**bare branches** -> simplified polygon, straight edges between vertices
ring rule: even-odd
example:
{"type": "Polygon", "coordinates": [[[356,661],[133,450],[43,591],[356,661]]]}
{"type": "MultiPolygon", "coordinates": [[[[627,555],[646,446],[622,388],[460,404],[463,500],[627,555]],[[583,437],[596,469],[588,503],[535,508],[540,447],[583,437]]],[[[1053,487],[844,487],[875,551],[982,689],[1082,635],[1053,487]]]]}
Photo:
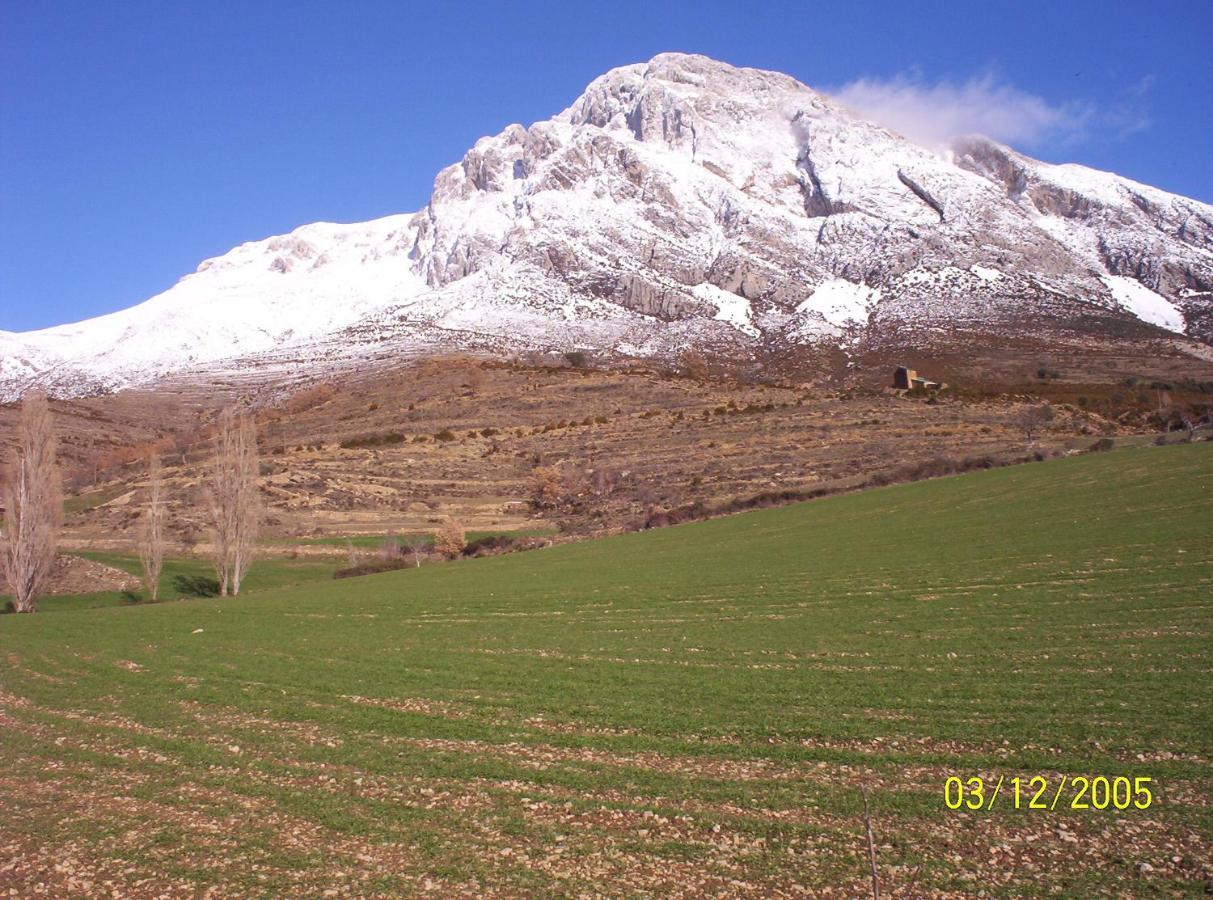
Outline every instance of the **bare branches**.
{"type": "Polygon", "coordinates": [[[17,612],[33,612],[54,562],[58,529],[62,519],[62,499],[60,475],[56,460],[57,444],[47,399],[43,393],[30,393],[24,398],[18,433],[18,445],[4,471],[4,516],[3,541],[0,547],[0,564],[17,612]]]}
{"type": "Polygon", "coordinates": [[[144,586],[150,600],[157,600],[165,547],[164,528],[166,515],[163,494],[163,483],[160,457],[154,453],[149,459],[149,478],[145,505],[139,531],[138,548],[144,586]]]}
{"type": "Polygon", "coordinates": [[[421,561],[424,550],[424,542],[419,539],[415,539],[408,545],[413,557],[415,567],[419,568],[421,565],[421,561]]]}
{"type": "Polygon", "coordinates": [[[1052,422],[1055,416],[1053,408],[1047,402],[1042,404],[1025,407],[1018,412],[1014,418],[1014,422],[1024,433],[1026,441],[1031,444],[1035,438],[1046,426],[1052,422]]]}
{"type": "Polygon", "coordinates": [[[242,581],[252,561],[259,524],[260,504],[257,492],[258,462],[255,427],[251,417],[237,414],[233,408],[227,408],[220,416],[215,441],[215,454],[211,466],[209,490],[210,511],[214,533],[214,565],[221,596],[238,595],[242,581]]]}
{"type": "Polygon", "coordinates": [[[396,556],[401,559],[411,555],[415,568],[421,566],[423,557],[426,553],[428,542],[425,536],[412,535],[404,539],[397,537],[391,538],[395,542],[396,556]]]}

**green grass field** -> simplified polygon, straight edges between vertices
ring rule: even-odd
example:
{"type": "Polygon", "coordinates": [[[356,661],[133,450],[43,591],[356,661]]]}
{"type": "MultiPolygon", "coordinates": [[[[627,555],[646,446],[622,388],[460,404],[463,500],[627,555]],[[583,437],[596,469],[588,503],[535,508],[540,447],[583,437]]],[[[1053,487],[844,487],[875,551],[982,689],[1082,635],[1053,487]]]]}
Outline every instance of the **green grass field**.
{"type": "MultiPolygon", "coordinates": [[[[349,564],[345,557],[322,558],[288,558],[266,554],[251,570],[241,590],[246,595],[331,579],[335,571],[349,564]]],[[[164,562],[160,590],[160,601],[209,596],[218,590],[211,563],[203,558],[167,558],[164,562]]],[[[132,591],[104,591],[43,597],[38,604],[39,612],[73,611],[95,607],[128,605],[147,601],[146,593],[141,587],[132,591]]],[[[280,539],[266,542],[265,547],[272,549],[275,545],[312,546],[327,546],[342,550],[351,544],[359,551],[377,550],[389,536],[384,534],[345,537],[333,536],[296,539],[280,539]]],[[[72,550],[72,554],[100,562],[137,576],[141,573],[140,561],[134,555],[106,551],[72,550]]],[[[510,535],[516,537],[546,536],[558,533],[552,528],[536,528],[518,531],[472,531],[465,534],[468,541],[490,536],[510,535]]],[[[407,544],[417,540],[424,546],[432,545],[433,535],[429,533],[393,535],[407,544]]],[[[0,609],[4,609],[12,598],[0,593],[0,609]]]]}
{"type": "Polygon", "coordinates": [[[875,490],[662,530],[342,581],[322,581],[237,597],[0,618],[0,881],[27,895],[42,883],[50,893],[256,895],[499,895],[864,896],[869,889],[861,791],[869,793],[883,896],[1203,896],[1213,879],[1213,443],[1116,451],[875,490]],[[942,787],[949,776],[1150,776],[1155,800],[1149,810],[1012,809],[1009,785],[991,811],[947,810],[942,787]]]}
{"type": "MultiPolygon", "coordinates": [[[[345,563],[327,559],[290,559],[268,558],[256,563],[241,590],[247,595],[299,586],[311,582],[332,579],[333,573],[345,563]]],[[[161,601],[204,596],[217,592],[218,586],[211,563],[206,559],[166,558],[161,575],[160,596],[161,601]]],[[[39,612],[77,611],[89,608],[147,603],[146,592],[140,588],[133,591],[101,591],[83,594],[55,595],[40,598],[38,605],[39,612]]],[[[93,551],[71,551],[76,555],[100,562],[137,576],[142,572],[138,558],[129,554],[93,551]]],[[[4,607],[10,598],[0,594],[0,608],[4,607]]]]}

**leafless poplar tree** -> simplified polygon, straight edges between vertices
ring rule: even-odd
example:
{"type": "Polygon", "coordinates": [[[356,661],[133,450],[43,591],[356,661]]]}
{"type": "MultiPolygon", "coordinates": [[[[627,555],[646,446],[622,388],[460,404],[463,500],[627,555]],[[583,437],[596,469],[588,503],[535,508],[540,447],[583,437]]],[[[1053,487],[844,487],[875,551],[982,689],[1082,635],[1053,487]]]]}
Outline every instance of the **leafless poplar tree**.
{"type": "Polygon", "coordinates": [[[56,460],[57,444],[48,403],[44,394],[36,392],[24,396],[18,434],[18,445],[5,468],[4,479],[4,515],[3,542],[0,546],[0,564],[17,612],[35,612],[38,595],[45,585],[55,559],[57,533],[62,517],[61,479],[56,460]]]}
{"type": "Polygon", "coordinates": [[[138,550],[142,568],[144,585],[150,600],[157,601],[165,546],[164,527],[166,515],[163,493],[163,482],[160,458],[156,453],[149,458],[149,479],[139,536],[138,550]]]}
{"type": "Polygon", "coordinates": [[[210,511],[214,533],[214,567],[219,583],[221,596],[238,595],[242,581],[252,561],[259,523],[260,505],[257,492],[258,462],[255,427],[250,416],[237,414],[233,408],[227,408],[221,413],[215,440],[215,453],[211,466],[209,490],[210,511]]]}

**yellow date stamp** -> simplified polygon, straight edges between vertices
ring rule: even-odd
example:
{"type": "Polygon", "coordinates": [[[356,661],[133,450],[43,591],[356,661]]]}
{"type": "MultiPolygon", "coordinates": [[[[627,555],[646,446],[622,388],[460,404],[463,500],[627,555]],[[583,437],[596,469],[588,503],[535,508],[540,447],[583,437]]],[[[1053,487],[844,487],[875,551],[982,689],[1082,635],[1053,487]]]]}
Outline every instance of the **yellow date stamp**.
{"type": "Polygon", "coordinates": [[[1024,776],[1000,776],[996,779],[976,775],[969,777],[952,776],[945,779],[943,793],[946,807],[951,810],[992,811],[997,803],[1018,810],[1146,810],[1154,801],[1151,777],[1062,775],[1048,777],[1044,775],[1024,776]]]}

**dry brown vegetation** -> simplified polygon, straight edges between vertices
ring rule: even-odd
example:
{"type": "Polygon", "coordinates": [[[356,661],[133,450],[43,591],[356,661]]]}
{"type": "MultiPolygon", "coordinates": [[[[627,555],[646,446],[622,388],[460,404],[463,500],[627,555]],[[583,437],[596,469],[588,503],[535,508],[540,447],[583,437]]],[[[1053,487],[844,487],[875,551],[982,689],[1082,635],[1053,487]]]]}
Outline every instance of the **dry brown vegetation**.
{"type": "MultiPolygon", "coordinates": [[[[708,362],[694,356],[673,372],[519,365],[468,359],[433,359],[351,377],[254,393],[250,398],[261,436],[259,496],[265,510],[262,532],[275,549],[341,555],[341,547],[311,541],[323,536],[433,533],[450,517],[470,531],[505,531],[557,524],[568,534],[619,530],[694,504],[717,509],[770,495],[828,493],[901,478],[910,468],[959,469],[987,457],[998,463],[1024,457],[1030,442],[1048,451],[1083,450],[1099,439],[1156,433],[1169,421],[1156,407],[1139,407],[1127,387],[1107,386],[1103,395],[1068,377],[1037,379],[1032,365],[1018,394],[1000,394],[960,381],[938,397],[902,395],[875,386],[879,372],[855,378],[848,387],[828,382],[748,383],[732,378],[707,379],[708,362]],[[1019,418],[1045,396],[1055,415],[1029,443],[1019,418]],[[1062,390],[1082,390],[1087,407],[1062,399],[1062,390]]],[[[131,541],[148,450],[163,453],[168,535],[175,551],[209,552],[202,476],[220,407],[232,401],[230,389],[214,386],[54,403],[78,498],[69,504],[68,545],[118,549],[131,541]],[[97,470],[97,453],[108,461],[97,470]]],[[[953,380],[947,361],[919,366],[930,376],[953,380]]],[[[1200,403],[1199,392],[1182,395],[1175,381],[1176,400],[1200,403]]],[[[10,413],[0,408],[0,436],[10,413]]]]}
{"type": "Polygon", "coordinates": [[[460,556],[467,544],[464,530],[456,520],[448,519],[434,535],[434,549],[438,554],[447,559],[453,559],[460,556]]]}

